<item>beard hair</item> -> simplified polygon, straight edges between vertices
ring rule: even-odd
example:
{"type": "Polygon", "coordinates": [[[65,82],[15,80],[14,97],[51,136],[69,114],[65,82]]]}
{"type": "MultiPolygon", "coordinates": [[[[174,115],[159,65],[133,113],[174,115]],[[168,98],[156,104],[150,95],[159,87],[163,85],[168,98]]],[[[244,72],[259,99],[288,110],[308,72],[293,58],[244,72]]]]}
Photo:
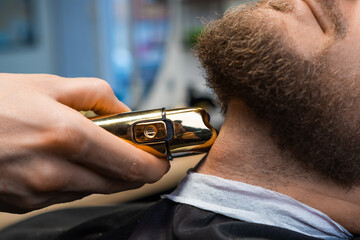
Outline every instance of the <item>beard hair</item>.
{"type": "Polygon", "coordinates": [[[270,23],[263,15],[259,16],[255,5],[246,8],[236,9],[226,13],[223,19],[210,22],[199,38],[195,52],[205,70],[205,74],[208,84],[215,92],[225,112],[228,104],[233,99],[240,99],[260,118],[270,123],[272,128],[272,136],[282,150],[290,151],[295,159],[304,163],[305,167],[313,169],[322,175],[342,184],[349,186],[360,183],[360,136],[359,115],[352,110],[356,109],[357,90],[352,89],[351,77],[343,75],[344,71],[334,71],[334,64],[329,64],[327,55],[323,55],[311,60],[305,60],[289,45],[290,40],[284,35],[279,27],[270,23]]]}

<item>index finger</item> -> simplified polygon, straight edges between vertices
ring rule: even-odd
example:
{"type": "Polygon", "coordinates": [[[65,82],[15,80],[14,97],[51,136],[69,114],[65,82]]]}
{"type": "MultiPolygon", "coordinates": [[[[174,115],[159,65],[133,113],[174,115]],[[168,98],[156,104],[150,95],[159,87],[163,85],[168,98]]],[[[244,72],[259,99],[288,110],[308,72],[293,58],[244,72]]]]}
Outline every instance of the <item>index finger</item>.
{"type": "Polygon", "coordinates": [[[57,88],[55,92],[55,99],[59,102],[72,108],[78,110],[92,110],[101,115],[117,113],[126,112],[130,111],[129,107],[117,99],[110,85],[105,81],[100,79],[94,78],[72,78],[61,81],[61,87],[57,88]]]}

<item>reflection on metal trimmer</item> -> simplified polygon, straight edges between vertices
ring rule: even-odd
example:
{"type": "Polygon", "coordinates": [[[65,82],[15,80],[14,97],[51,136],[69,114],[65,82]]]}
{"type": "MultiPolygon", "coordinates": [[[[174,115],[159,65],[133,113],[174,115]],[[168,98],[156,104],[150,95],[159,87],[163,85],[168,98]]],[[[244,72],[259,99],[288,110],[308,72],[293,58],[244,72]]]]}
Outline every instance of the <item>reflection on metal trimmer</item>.
{"type": "Polygon", "coordinates": [[[186,108],[170,110],[160,109],[144,111],[124,113],[105,117],[97,117],[92,119],[94,123],[135,146],[158,157],[171,159],[176,156],[192,154],[197,154],[207,152],[215,141],[217,134],[215,130],[209,123],[209,117],[205,110],[198,108],[186,108]]]}

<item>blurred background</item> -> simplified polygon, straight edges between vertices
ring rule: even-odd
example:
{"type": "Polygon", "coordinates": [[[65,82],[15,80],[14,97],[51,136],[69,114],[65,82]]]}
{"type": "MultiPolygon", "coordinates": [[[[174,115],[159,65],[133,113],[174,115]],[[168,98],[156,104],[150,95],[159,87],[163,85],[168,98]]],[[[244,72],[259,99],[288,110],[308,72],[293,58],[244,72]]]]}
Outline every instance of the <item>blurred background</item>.
{"type": "Polygon", "coordinates": [[[226,9],[250,0],[0,0],[0,72],[19,73],[46,73],[59,75],[65,77],[99,77],[109,82],[118,98],[135,110],[147,109],[163,107],[170,108],[194,106],[206,108],[210,113],[213,125],[219,129],[222,121],[221,114],[214,103],[213,94],[206,88],[201,69],[192,54],[191,49],[197,36],[206,22],[221,16],[226,9]]]}

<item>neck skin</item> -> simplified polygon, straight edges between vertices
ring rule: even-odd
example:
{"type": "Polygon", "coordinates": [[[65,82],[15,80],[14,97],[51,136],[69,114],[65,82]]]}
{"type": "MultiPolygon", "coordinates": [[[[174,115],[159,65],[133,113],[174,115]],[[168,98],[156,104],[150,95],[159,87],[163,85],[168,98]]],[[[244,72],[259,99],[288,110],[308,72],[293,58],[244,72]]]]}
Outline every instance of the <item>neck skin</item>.
{"type": "Polygon", "coordinates": [[[266,122],[262,121],[258,118],[240,101],[234,100],[229,105],[224,124],[217,139],[210,152],[206,160],[198,169],[199,173],[207,174],[258,186],[278,192],[289,196],[309,206],[321,211],[340,224],[350,232],[356,234],[360,234],[360,187],[354,187],[350,189],[335,183],[306,168],[289,154],[285,153],[277,147],[270,135],[270,128],[266,122]]]}

